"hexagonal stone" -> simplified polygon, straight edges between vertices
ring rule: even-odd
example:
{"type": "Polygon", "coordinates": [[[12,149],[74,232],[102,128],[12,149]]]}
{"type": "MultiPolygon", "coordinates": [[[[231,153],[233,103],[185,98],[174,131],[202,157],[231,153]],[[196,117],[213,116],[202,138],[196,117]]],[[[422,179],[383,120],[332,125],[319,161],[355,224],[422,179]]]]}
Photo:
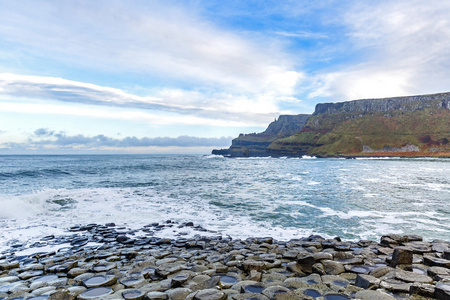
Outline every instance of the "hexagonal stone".
{"type": "Polygon", "coordinates": [[[131,300],[139,300],[144,298],[145,294],[144,292],[134,289],[130,290],[125,290],[122,292],[122,296],[124,299],[131,300]]]}
{"type": "Polygon", "coordinates": [[[368,290],[362,290],[364,291],[359,291],[355,294],[355,298],[357,299],[364,300],[394,300],[396,299],[392,296],[388,294],[384,293],[380,291],[368,290]]]}
{"type": "Polygon", "coordinates": [[[266,296],[271,299],[275,299],[275,296],[278,294],[287,293],[291,291],[287,288],[282,286],[276,285],[278,286],[272,286],[267,288],[262,291],[262,294],[266,296]]]}
{"type": "Polygon", "coordinates": [[[249,272],[250,271],[252,270],[261,271],[266,269],[266,265],[264,261],[257,261],[251,260],[247,260],[243,262],[243,266],[245,270],[249,272]]]}
{"type": "Polygon", "coordinates": [[[117,280],[117,278],[113,275],[106,275],[102,276],[94,276],[87,279],[83,281],[83,285],[87,287],[87,288],[91,288],[105,286],[110,286],[115,284],[117,280]]]}
{"type": "Polygon", "coordinates": [[[147,283],[147,282],[144,277],[127,277],[120,279],[120,283],[124,285],[127,288],[133,288],[141,286],[147,283]]]}
{"type": "Polygon", "coordinates": [[[413,283],[410,288],[410,294],[413,295],[418,295],[428,297],[433,297],[435,292],[435,286],[431,284],[419,283],[413,283]]]}
{"type": "Polygon", "coordinates": [[[400,264],[404,264],[411,265],[413,261],[413,250],[407,247],[395,247],[394,250],[390,264],[390,266],[395,268],[396,266],[400,264]]]}
{"type": "Polygon", "coordinates": [[[193,291],[187,288],[174,288],[176,289],[171,289],[166,291],[170,299],[175,300],[183,300],[193,291]]]}
{"type": "Polygon", "coordinates": [[[19,261],[15,260],[16,261],[1,260],[0,263],[0,271],[4,270],[8,270],[11,269],[18,268],[20,264],[19,261]]]}
{"type": "Polygon", "coordinates": [[[446,300],[450,299],[450,283],[438,283],[436,284],[435,295],[436,299],[441,300],[446,300]]]}
{"type": "Polygon", "coordinates": [[[98,299],[104,296],[105,296],[109,295],[113,293],[113,290],[109,287],[94,287],[96,288],[92,288],[88,289],[79,295],[78,295],[77,299],[84,300],[94,299],[98,299]]]}
{"type": "Polygon", "coordinates": [[[204,289],[206,290],[202,290],[195,294],[194,299],[195,300],[223,300],[227,299],[227,295],[221,291],[214,289],[204,289]]]}
{"type": "Polygon", "coordinates": [[[432,283],[433,279],[427,275],[419,274],[412,272],[401,270],[396,270],[395,273],[395,278],[401,280],[405,282],[411,282],[411,283],[415,282],[428,283],[432,283]]]}
{"type": "Polygon", "coordinates": [[[409,283],[405,283],[405,282],[393,279],[389,279],[381,281],[380,286],[382,288],[389,291],[405,293],[409,293],[410,287],[413,284],[409,283]]]}
{"type": "Polygon", "coordinates": [[[427,274],[433,278],[434,280],[439,281],[444,278],[450,276],[450,269],[441,267],[437,267],[435,266],[427,269],[427,274]]]}
{"type": "Polygon", "coordinates": [[[152,292],[148,292],[145,297],[151,300],[167,300],[168,298],[168,294],[163,292],[153,291],[152,292]]]}
{"type": "Polygon", "coordinates": [[[356,286],[359,287],[366,289],[376,289],[380,286],[381,280],[373,276],[369,275],[360,274],[358,275],[357,275],[355,283],[356,286]]]}
{"type": "Polygon", "coordinates": [[[323,264],[326,274],[333,275],[337,275],[342,273],[345,272],[345,269],[342,263],[337,262],[332,260],[324,260],[320,262],[323,264]]]}
{"type": "Polygon", "coordinates": [[[431,266],[437,266],[441,267],[450,268],[450,260],[434,257],[435,256],[424,255],[424,264],[431,266]]]}

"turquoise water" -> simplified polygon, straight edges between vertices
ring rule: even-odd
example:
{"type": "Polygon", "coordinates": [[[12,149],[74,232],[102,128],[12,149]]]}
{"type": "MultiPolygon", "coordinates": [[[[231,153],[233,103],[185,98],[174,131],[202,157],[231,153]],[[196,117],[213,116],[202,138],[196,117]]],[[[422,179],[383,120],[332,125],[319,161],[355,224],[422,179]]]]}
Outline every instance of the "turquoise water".
{"type": "MultiPolygon", "coordinates": [[[[378,239],[384,233],[411,233],[423,235],[427,240],[438,239],[450,240],[450,159],[316,159],[312,158],[296,159],[257,158],[253,159],[232,159],[214,156],[152,155],[84,155],[80,156],[0,156],[0,245],[21,242],[53,233],[62,233],[65,228],[79,224],[115,222],[133,228],[169,219],[179,222],[190,221],[232,237],[271,236],[283,240],[317,234],[327,237],[339,236],[346,239],[378,239]]],[[[170,238],[171,231],[162,233],[170,238]]]]}

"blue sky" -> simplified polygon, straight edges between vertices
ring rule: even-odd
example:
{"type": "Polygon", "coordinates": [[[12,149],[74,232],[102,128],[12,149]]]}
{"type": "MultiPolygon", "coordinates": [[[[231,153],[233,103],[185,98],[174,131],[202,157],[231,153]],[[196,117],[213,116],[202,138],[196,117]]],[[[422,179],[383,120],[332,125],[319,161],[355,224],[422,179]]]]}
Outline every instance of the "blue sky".
{"type": "Polygon", "coordinates": [[[213,148],[227,147],[239,133],[260,132],[280,114],[312,113],[317,103],[383,97],[448,92],[450,73],[450,2],[442,1],[202,1],[0,1],[0,154],[45,153],[209,153],[213,148]]]}

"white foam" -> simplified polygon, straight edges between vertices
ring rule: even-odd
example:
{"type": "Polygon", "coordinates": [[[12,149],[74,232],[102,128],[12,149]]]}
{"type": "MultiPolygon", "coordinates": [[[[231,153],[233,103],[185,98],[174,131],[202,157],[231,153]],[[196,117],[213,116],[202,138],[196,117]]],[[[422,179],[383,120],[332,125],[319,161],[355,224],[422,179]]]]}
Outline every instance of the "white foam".
{"type": "Polygon", "coordinates": [[[306,183],[308,184],[306,185],[317,185],[321,184],[321,182],[315,181],[310,181],[306,183]]]}
{"type": "Polygon", "coordinates": [[[225,156],[221,155],[216,155],[212,154],[210,155],[206,155],[202,156],[203,158],[210,159],[219,159],[226,158],[225,156]]]}

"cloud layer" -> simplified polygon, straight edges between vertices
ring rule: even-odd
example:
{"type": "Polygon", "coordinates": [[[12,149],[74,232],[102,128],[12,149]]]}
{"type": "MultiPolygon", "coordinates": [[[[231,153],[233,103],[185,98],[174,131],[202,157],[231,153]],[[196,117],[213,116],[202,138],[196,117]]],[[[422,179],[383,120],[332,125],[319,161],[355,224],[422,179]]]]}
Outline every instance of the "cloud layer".
{"type": "Polygon", "coordinates": [[[443,92],[448,91],[448,79],[450,75],[450,54],[448,50],[450,46],[450,3],[439,1],[381,1],[368,4],[356,3],[342,15],[332,21],[346,26],[346,31],[352,51],[358,59],[350,63],[317,75],[315,79],[314,90],[310,93],[309,97],[327,97],[345,100],[443,92]]]}
{"type": "Polygon", "coordinates": [[[91,137],[80,134],[76,135],[68,135],[64,132],[57,132],[44,128],[38,128],[31,136],[26,143],[7,143],[3,145],[4,149],[12,148],[23,149],[64,148],[68,148],[81,150],[83,149],[92,150],[104,148],[112,149],[129,148],[134,148],[138,147],[142,148],[155,147],[226,147],[230,145],[232,137],[206,138],[190,136],[181,136],[174,138],[170,137],[142,138],[138,138],[133,136],[121,138],[113,138],[103,135],[99,135],[91,137]]]}

